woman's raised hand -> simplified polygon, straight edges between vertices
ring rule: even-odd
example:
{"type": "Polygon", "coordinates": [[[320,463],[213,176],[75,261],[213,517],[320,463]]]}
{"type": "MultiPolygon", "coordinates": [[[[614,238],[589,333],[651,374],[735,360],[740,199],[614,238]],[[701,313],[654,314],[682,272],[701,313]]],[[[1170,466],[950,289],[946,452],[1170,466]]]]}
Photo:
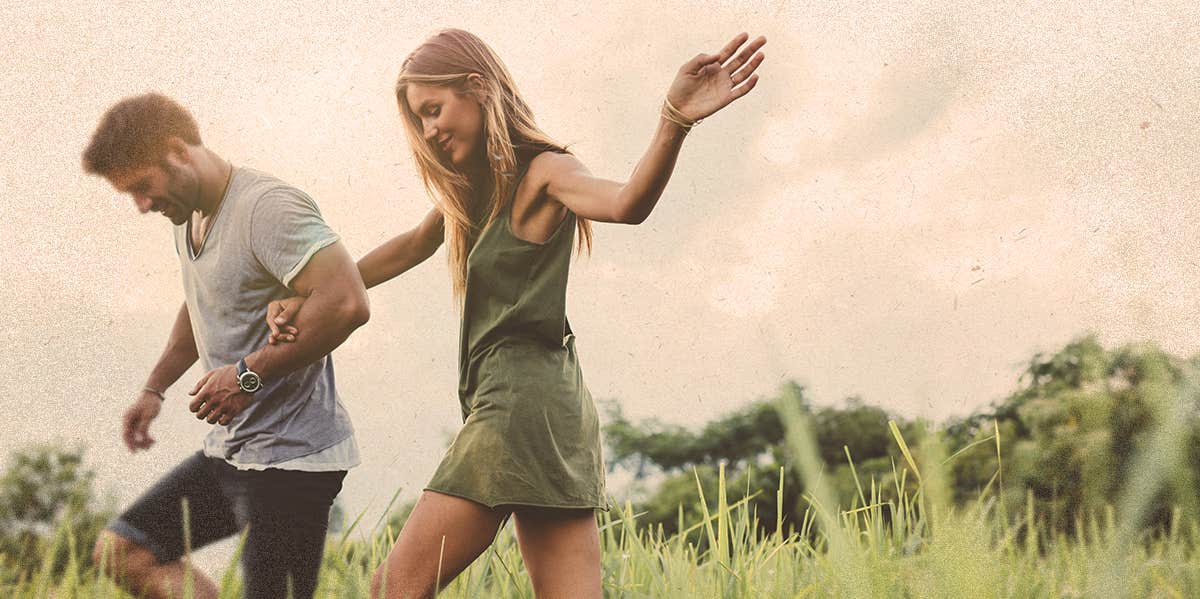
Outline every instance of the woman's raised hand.
{"type": "Polygon", "coordinates": [[[761,36],[749,42],[748,34],[742,33],[729,42],[716,54],[700,54],[683,65],[671,85],[666,98],[684,117],[693,121],[708,117],[749,92],[757,83],[759,76],[754,73],[765,57],[760,50],[766,42],[766,38],[761,36]]]}

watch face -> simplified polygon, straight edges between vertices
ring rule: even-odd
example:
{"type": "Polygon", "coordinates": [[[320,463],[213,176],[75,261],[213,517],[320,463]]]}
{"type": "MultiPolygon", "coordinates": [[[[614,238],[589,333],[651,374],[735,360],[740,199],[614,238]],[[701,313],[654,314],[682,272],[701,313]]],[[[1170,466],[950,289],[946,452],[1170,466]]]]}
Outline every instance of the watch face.
{"type": "Polygon", "coordinates": [[[254,373],[248,371],[239,376],[239,386],[243,391],[250,392],[257,391],[261,385],[260,378],[254,373]]]}

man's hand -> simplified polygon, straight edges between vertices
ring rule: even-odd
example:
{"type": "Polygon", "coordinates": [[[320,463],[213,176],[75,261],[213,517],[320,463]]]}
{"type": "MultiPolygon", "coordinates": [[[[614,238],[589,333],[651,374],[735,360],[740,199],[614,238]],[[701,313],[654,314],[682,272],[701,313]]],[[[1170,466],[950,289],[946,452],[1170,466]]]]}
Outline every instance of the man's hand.
{"type": "Polygon", "coordinates": [[[227,425],[253,401],[253,396],[241,391],[237,381],[237,370],[235,365],[227,365],[213,370],[204,375],[189,393],[193,398],[189,405],[189,410],[197,415],[197,419],[206,420],[211,424],[227,425]]]}
{"type": "Polygon", "coordinates": [[[124,443],[131,452],[148,449],[155,443],[155,439],[148,432],[150,423],[160,413],[162,401],[159,396],[148,391],[142,391],[139,397],[125,412],[122,418],[124,443]]]}
{"type": "Polygon", "coordinates": [[[299,333],[298,329],[290,324],[307,298],[303,296],[294,296],[289,298],[269,302],[266,321],[271,333],[267,342],[272,345],[282,342],[293,342],[299,333]]]}

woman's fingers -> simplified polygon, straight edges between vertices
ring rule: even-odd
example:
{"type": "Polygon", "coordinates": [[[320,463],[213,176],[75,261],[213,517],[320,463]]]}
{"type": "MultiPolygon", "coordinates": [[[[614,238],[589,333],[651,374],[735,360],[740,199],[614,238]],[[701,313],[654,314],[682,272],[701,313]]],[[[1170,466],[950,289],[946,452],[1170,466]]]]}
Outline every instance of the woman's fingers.
{"type": "Polygon", "coordinates": [[[723,64],[723,68],[729,73],[733,73],[747,63],[755,53],[765,45],[766,41],[766,37],[760,36],[743,48],[731,59],[727,62],[723,64]]]}
{"type": "Polygon", "coordinates": [[[734,88],[731,93],[731,102],[745,95],[754,88],[758,81],[760,75],[754,74],[742,85],[734,88]]]}
{"type": "Polygon", "coordinates": [[[749,37],[747,33],[744,32],[739,34],[723,47],[719,54],[719,62],[723,64],[733,56],[737,50],[749,37]]]}
{"type": "Polygon", "coordinates": [[[291,309],[291,305],[281,302],[278,310],[275,314],[273,321],[275,325],[280,325],[288,323],[294,315],[294,311],[291,309]]]}
{"type": "Polygon", "coordinates": [[[279,334],[279,327],[275,320],[278,315],[282,310],[282,303],[278,301],[273,301],[268,304],[267,316],[266,320],[272,337],[279,334]]]}
{"type": "Polygon", "coordinates": [[[293,342],[299,331],[295,326],[290,324],[303,304],[302,300],[297,301],[295,297],[287,300],[277,300],[269,304],[266,320],[270,330],[268,337],[268,343],[272,345],[282,342],[293,342]]]}
{"type": "Polygon", "coordinates": [[[762,52],[758,52],[744,65],[731,75],[732,86],[736,86],[747,80],[761,64],[766,56],[762,52]]]}

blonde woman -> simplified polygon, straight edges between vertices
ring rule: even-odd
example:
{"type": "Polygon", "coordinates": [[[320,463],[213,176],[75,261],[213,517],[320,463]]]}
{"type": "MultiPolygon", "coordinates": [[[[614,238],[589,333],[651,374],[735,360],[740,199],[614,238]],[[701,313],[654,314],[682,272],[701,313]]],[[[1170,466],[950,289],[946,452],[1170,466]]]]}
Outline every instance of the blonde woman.
{"type": "MultiPolygon", "coordinates": [[[[572,247],[591,250],[591,221],[637,224],[648,218],[668,181],[685,138],[692,126],[755,88],[765,39],[738,35],[716,54],[701,54],[684,64],[669,88],[649,148],[626,183],[595,178],[582,163],[539,129],[506,67],[482,39],[453,28],[430,37],[406,58],[395,89],[416,165],[436,206],[418,226],[372,251],[357,263],[367,288],[389,280],[429,257],[444,242],[447,246],[454,294],[461,302],[459,395],[464,423],[373,581],[373,597],[429,597],[459,574],[489,546],[505,519],[512,515],[521,552],[538,597],[601,597],[599,536],[594,510],[606,508],[600,432],[594,402],[584,382],[564,306],[572,247]]],[[[276,341],[289,342],[298,333],[289,323],[302,300],[272,304],[268,317],[276,341]]]]}

